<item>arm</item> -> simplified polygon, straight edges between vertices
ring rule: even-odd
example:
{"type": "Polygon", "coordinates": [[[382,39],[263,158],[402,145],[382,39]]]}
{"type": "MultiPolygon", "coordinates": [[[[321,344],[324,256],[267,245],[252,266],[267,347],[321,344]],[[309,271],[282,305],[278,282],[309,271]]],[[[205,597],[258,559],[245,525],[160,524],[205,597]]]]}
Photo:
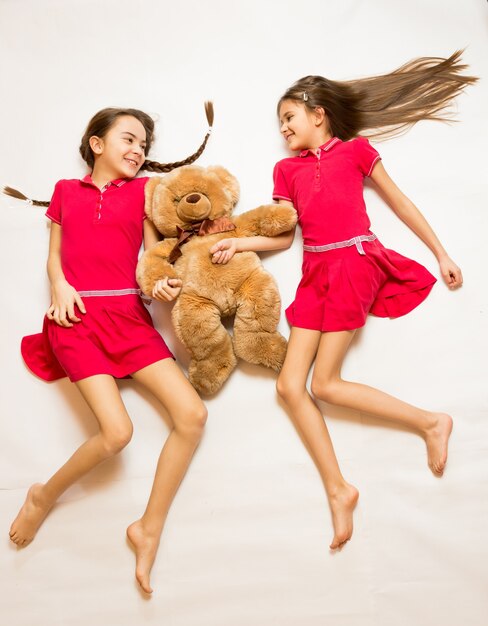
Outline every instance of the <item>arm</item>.
{"type": "MultiPolygon", "coordinates": [[[[223,239],[209,249],[213,263],[224,264],[229,262],[236,252],[252,251],[256,252],[286,249],[290,247],[293,241],[295,233],[295,227],[292,230],[272,237],[258,236],[223,239]]],[[[286,200],[279,199],[279,204],[294,208],[292,203],[286,200]]]]}
{"type": "Polygon", "coordinates": [[[389,176],[381,162],[377,162],[371,174],[371,178],[385,198],[388,204],[399,218],[429,247],[438,260],[442,277],[444,281],[451,290],[461,286],[463,281],[461,270],[450,258],[433,230],[425,218],[418,209],[401,191],[389,176]]]}
{"type": "Polygon", "coordinates": [[[51,304],[46,314],[49,319],[53,320],[59,325],[66,327],[72,327],[74,322],[81,322],[80,318],[77,317],[74,310],[75,303],[82,313],[86,313],[85,307],[81,298],[74,288],[66,281],[61,263],[61,240],[62,234],[60,225],[52,221],[51,226],[47,271],[51,285],[51,304]]]}
{"type": "MultiPolygon", "coordinates": [[[[162,301],[172,301],[179,295],[182,286],[182,282],[180,279],[165,277],[156,281],[150,295],[156,299],[162,301]]],[[[146,251],[160,242],[160,237],[159,232],[154,225],[149,219],[145,219],[143,223],[144,227],[143,235],[144,247],[146,251]]]]}

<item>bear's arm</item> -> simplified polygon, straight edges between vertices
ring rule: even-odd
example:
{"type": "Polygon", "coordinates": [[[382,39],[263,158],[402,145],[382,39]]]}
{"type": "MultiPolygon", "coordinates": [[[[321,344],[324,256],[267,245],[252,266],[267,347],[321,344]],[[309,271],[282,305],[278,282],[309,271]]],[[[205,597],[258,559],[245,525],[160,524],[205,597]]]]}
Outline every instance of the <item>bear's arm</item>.
{"type": "Polygon", "coordinates": [[[232,216],[232,220],[235,224],[237,229],[236,236],[275,236],[289,231],[293,229],[297,221],[297,214],[294,208],[289,206],[274,204],[272,205],[264,205],[236,216],[232,216]]]}
{"type": "Polygon", "coordinates": [[[177,242],[177,238],[169,238],[158,243],[144,252],[139,261],[136,270],[136,279],[142,291],[147,295],[151,295],[155,284],[158,280],[166,277],[175,278],[178,276],[174,268],[168,261],[169,254],[177,242]]]}

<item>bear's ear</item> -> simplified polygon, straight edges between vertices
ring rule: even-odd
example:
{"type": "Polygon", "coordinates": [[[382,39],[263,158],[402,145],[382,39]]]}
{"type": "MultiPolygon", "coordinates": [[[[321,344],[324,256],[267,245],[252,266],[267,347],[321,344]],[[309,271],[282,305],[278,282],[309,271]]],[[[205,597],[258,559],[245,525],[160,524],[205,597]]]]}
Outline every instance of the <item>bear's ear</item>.
{"type": "Polygon", "coordinates": [[[231,195],[233,206],[237,203],[240,193],[240,189],[239,184],[236,178],[227,170],[221,166],[211,166],[206,168],[208,172],[211,172],[218,176],[225,188],[231,195]]]}
{"type": "Polygon", "coordinates": [[[153,205],[153,199],[155,191],[157,186],[162,183],[163,179],[162,177],[156,177],[151,177],[146,183],[144,188],[145,198],[145,212],[148,218],[152,221],[153,219],[152,213],[153,205]]]}

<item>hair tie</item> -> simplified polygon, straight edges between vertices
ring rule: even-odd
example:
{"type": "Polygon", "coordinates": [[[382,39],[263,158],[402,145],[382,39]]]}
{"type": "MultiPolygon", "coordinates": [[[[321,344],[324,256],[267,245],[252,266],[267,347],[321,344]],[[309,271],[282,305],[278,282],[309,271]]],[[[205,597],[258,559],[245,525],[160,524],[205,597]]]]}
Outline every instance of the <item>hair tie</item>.
{"type": "Polygon", "coordinates": [[[305,90],[302,95],[304,101],[308,101],[309,97],[307,92],[305,90]]]}

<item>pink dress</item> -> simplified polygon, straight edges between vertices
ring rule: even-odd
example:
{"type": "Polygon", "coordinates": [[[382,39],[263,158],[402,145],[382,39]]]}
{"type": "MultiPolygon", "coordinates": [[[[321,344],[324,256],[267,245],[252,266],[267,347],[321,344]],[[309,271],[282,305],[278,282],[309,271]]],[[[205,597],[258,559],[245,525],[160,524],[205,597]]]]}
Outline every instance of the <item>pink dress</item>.
{"type": "Polygon", "coordinates": [[[274,168],[274,198],[290,200],[297,211],[304,241],[302,277],[297,289],[295,300],[286,310],[287,319],[292,326],[323,331],[353,330],[364,325],[368,313],[383,317],[398,317],[410,312],[427,297],[436,280],[428,270],[418,263],[384,247],[372,233],[363,197],[364,178],[370,175],[380,156],[365,138],[359,137],[345,143],[334,136],[316,151],[304,150],[298,156],[280,160],[274,168]],[[328,244],[338,244],[342,246],[330,249],[328,244]]]}
{"type": "Polygon", "coordinates": [[[138,293],[135,270],[143,237],[144,205],[144,186],[147,178],[122,179],[111,181],[101,190],[94,185],[89,175],[81,180],[62,180],[57,183],[46,216],[62,227],[61,260],[66,280],[81,294],[87,313],[83,314],[75,307],[76,314],[82,320],[69,328],[62,327],[46,317],[42,333],[24,337],[21,346],[22,355],[29,368],[38,376],[49,381],[68,376],[72,382],[98,374],[109,374],[118,378],[126,377],[144,367],[172,355],[161,336],[155,329],[138,293]]]}

